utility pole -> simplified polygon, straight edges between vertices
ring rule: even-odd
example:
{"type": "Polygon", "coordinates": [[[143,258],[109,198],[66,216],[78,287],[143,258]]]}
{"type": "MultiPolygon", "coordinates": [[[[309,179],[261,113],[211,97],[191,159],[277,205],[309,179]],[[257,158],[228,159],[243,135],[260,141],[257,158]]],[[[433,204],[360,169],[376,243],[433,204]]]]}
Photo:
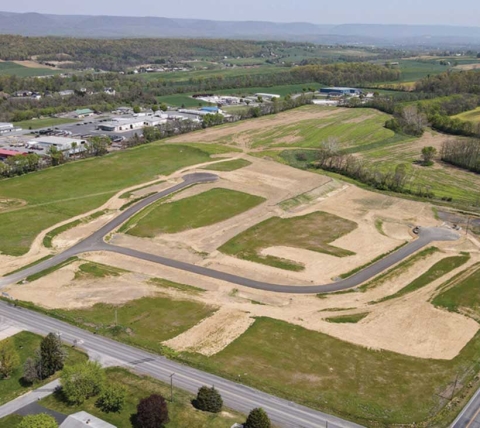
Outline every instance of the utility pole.
{"type": "Polygon", "coordinates": [[[171,379],[170,386],[171,397],[170,401],[173,402],[173,378],[175,374],[176,373],[172,373],[170,376],[170,381],[171,379]]]}

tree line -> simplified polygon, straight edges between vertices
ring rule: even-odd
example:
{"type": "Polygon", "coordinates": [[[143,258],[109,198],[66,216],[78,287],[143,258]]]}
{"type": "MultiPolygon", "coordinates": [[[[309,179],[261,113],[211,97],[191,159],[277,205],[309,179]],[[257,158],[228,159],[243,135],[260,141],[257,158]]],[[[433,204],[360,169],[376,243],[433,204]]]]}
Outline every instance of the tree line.
{"type": "Polygon", "coordinates": [[[464,168],[473,172],[480,173],[480,139],[459,139],[457,140],[444,142],[441,149],[440,154],[443,161],[459,167],[464,168]]]}

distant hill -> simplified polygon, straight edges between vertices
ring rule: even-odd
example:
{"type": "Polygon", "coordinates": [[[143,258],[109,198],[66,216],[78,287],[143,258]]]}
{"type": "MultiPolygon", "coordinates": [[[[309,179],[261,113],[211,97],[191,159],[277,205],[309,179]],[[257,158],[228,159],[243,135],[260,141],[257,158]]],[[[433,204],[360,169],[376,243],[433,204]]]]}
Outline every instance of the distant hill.
{"type": "Polygon", "coordinates": [[[0,12],[0,33],[28,36],[61,36],[107,38],[157,37],[168,38],[227,38],[232,39],[306,41],[320,43],[392,45],[414,46],[415,45],[441,46],[458,44],[465,45],[480,46],[480,27],[404,25],[354,24],[332,25],[319,25],[308,23],[279,23],[255,21],[245,21],[239,22],[165,18],[159,17],[133,17],[70,15],[53,15],[34,13],[22,13],[0,12]]]}

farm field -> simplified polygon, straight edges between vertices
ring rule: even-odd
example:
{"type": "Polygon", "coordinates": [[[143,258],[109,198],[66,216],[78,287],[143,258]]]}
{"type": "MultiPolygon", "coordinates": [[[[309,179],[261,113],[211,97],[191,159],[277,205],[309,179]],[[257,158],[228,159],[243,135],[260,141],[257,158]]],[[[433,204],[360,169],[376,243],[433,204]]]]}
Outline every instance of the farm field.
{"type": "Polygon", "coordinates": [[[358,226],[354,222],[323,212],[316,212],[305,216],[286,219],[274,217],[262,222],[238,235],[218,249],[224,253],[251,261],[289,270],[303,270],[303,266],[296,263],[273,256],[262,254],[262,249],[275,246],[287,246],[297,248],[302,248],[341,257],[352,255],[352,252],[328,244],[353,230],[358,226]]]}
{"type": "Polygon", "coordinates": [[[480,265],[476,265],[471,271],[464,272],[458,279],[453,279],[451,285],[447,283],[447,287],[436,296],[433,298],[432,303],[438,307],[442,307],[450,311],[464,314],[480,321],[480,265]]]}
{"type": "MultiPolygon", "coordinates": [[[[72,163],[3,181],[0,190],[0,198],[18,200],[24,205],[18,208],[0,212],[0,252],[11,255],[20,255],[27,252],[33,240],[41,231],[62,221],[96,208],[104,203],[117,192],[127,187],[153,180],[160,175],[169,174],[180,168],[210,160],[209,145],[203,146],[203,150],[184,146],[175,146],[151,144],[123,152],[72,163]],[[42,191],[31,191],[34,189],[42,189],[42,191]],[[81,180],[82,186],[76,185],[81,180]]],[[[218,147],[214,147],[214,151],[218,153],[218,147]]]]}
{"type": "Polygon", "coordinates": [[[474,110],[469,111],[453,116],[453,118],[457,118],[464,121],[468,121],[476,123],[480,123],[480,107],[479,107],[474,110]]]}
{"type": "Polygon", "coordinates": [[[161,202],[152,205],[136,215],[121,229],[128,234],[141,237],[153,237],[161,233],[174,233],[210,225],[217,223],[247,211],[265,201],[265,199],[245,193],[219,188],[215,188],[197,195],[172,202],[161,202]]]}
{"type": "MultiPolygon", "coordinates": [[[[48,383],[60,375],[59,373],[34,385],[28,385],[21,381],[23,376],[23,366],[27,358],[34,356],[35,350],[39,347],[42,337],[28,332],[20,332],[8,339],[3,339],[12,341],[14,347],[20,358],[20,363],[8,379],[0,378],[0,405],[8,402],[26,393],[35,388],[37,388],[44,384],[48,383]]],[[[65,347],[68,354],[65,364],[74,364],[86,360],[87,356],[79,351],[65,347]]]]}
{"type": "MultiPolygon", "coordinates": [[[[261,317],[242,336],[216,355],[209,358],[194,354],[182,355],[185,360],[211,372],[234,379],[240,378],[246,384],[346,418],[370,426],[369,420],[384,425],[420,423],[431,418],[448,402],[448,393],[458,372],[470,377],[479,369],[480,339],[478,335],[463,349],[459,356],[449,361],[419,359],[385,351],[374,351],[345,342],[324,334],[310,331],[284,322],[261,317]],[[466,375],[466,366],[470,369],[466,375]]],[[[448,422],[440,414],[430,426],[447,426],[448,422]]]]}
{"type": "Polygon", "coordinates": [[[22,65],[18,64],[14,62],[0,62],[0,75],[14,75],[20,77],[25,77],[46,76],[60,74],[65,72],[65,70],[54,70],[46,68],[38,68],[26,67],[22,65]]]}
{"type": "Polygon", "coordinates": [[[54,118],[43,118],[45,119],[26,120],[28,121],[15,122],[14,125],[21,127],[24,129],[38,129],[50,127],[54,127],[59,125],[77,122],[78,121],[74,119],[54,118]]]}

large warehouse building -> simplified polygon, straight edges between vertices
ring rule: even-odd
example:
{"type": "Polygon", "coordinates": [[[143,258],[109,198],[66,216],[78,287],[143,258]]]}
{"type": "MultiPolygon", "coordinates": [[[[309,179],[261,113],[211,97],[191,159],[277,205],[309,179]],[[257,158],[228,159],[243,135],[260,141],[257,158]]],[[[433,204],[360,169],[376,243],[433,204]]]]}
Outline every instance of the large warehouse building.
{"type": "Polygon", "coordinates": [[[358,95],[362,92],[360,90],[356,88],[340,87],[329,87],[325,88],[321,88],[319,93],[336,96],[349,95],[351,96],[358,95]]]}
{"type": "Polygon", "coordinates": [[[145,125],[145,118],[135,118],[131,119],[119,118],[115,118],[110,121],[101,123],[97,126],[100,130],[112,132],[119,132],[143,128],[145,125]]]}
{"type": "Polygon", "coordinates": [[[51,148],[54,147],[59,151],[71,156],[75,153],[80,153],[86,151],[88,143],[84,140],[65,137],[47,136],[41,136],[33,140],[28,141],[25,148],[40,155],[48,155],[51,148]]]}

